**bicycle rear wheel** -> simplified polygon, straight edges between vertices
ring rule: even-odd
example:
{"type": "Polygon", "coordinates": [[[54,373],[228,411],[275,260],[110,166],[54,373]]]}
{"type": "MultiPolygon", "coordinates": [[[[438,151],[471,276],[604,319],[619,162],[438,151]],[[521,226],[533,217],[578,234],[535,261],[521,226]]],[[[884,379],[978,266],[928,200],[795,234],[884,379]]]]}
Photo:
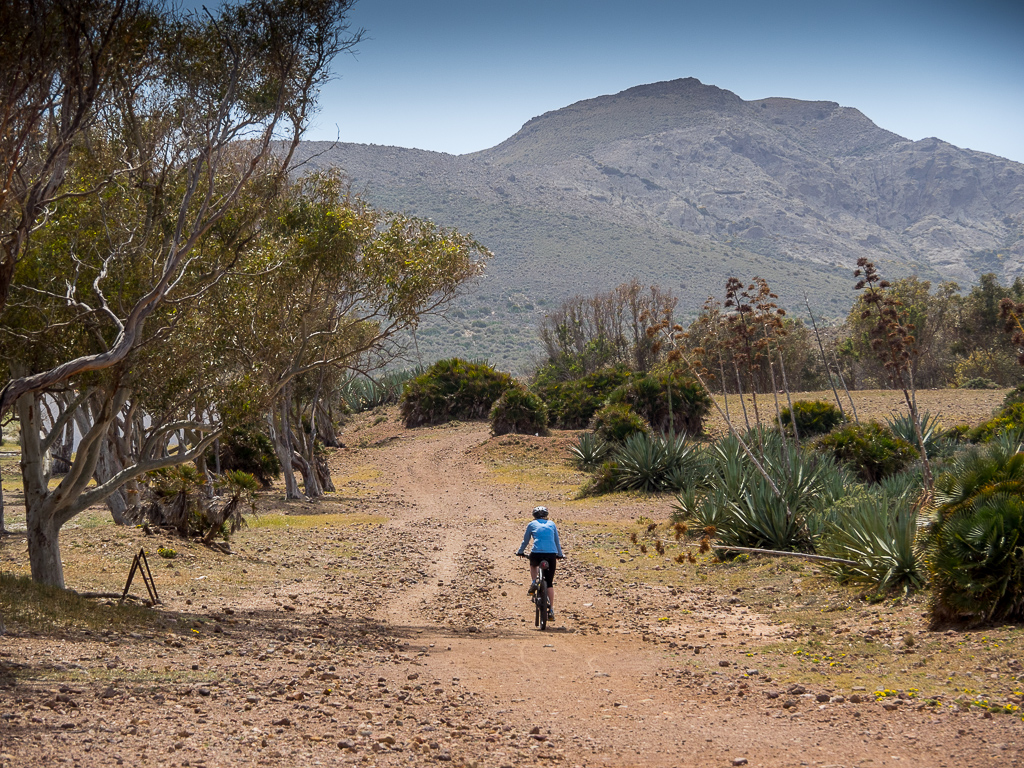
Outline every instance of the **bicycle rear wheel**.
{"type": "Polygon", "coordinates": [[[537,608],[537,623],[541,631],[545,631],[547,622],[549,605],[548,598],[548,589],[545,581],[542,576],[539,584],[536,598],[537,608]]]}

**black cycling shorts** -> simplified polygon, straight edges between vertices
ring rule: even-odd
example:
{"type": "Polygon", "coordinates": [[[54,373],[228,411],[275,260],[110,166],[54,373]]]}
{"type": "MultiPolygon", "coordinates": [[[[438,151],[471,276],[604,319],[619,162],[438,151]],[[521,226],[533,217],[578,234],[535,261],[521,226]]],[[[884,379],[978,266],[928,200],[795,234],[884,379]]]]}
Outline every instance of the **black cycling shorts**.
{"type": "Polygon", "coordinates": [[[541,562],[546,560],[548,563],[548,568],[541,571],[548,588],[552,586],[554,576],[556,568],[557,556],[555,553],[545,553],[531,552],[529,556],[531,567],[535,566],[539,566],[541,562]]]}

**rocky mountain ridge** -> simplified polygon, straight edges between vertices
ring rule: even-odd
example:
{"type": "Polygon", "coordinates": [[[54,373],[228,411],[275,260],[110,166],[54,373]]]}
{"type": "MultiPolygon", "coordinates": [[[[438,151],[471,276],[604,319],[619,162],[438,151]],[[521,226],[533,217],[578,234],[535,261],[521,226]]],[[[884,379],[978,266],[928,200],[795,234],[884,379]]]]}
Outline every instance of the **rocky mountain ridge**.
{"type": "Polygon", "coordinates": [[[529,120],[518,133],[491,149],[463,156],[371,145],[305,143],[301,150],[311,167],[337,166],[376,204],[420,215],[473,233],[497,254],[479,297],[484,304],[530,315],[566,296],[606,289],[633,276],[671,288],[681,297],[680,314],[693,314],[708,295],[720,295],[726,276],[765,276],[792,307],[805,291],[823,314],[844,315],[853,298],[850,271],[858,256],[871,257],[890,277],[913,273],[932,280],[954,280],[966,287],[987,271],[1010,281],[1024,270],[1024,164],[957,147],[935,138],[911,141],[875,125],[858,110],[834,103],[775,98],[745,101],[729,91],[688,79],[644,85],[577,103],[529,120]]]}

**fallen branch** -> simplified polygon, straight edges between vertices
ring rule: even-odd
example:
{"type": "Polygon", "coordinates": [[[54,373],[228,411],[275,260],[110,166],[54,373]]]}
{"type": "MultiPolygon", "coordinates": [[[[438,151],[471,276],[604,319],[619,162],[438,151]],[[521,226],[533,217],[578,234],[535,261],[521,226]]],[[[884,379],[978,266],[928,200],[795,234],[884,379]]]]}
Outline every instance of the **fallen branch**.
{"type": "MultiPolygon", "coordinates": [[[[122,599],[121,593],[105,592],[95,592],[91,591],[85,592],[76,592],[73,590],[68,590],[73,592],[80,597],[90,599],[122,599]]],[[[142,602],[150,602],[148,598],[141,598],[128,594],[124,598],[142,602]]]]}
{"type": "MultiPolygon", "coordinates": [[[[777,556],[788,556],[812,560],[838,563],[856,566],[861,564],[856,561],[807,553],[732,546],[721,544],[711,544],[712,548],[730,551],[777,556]]],[[[702,545],[698,542],[678,542],[674,540],[661,539],[663,544],[674,544],[682,546],[698,548],[702,545]]]]}

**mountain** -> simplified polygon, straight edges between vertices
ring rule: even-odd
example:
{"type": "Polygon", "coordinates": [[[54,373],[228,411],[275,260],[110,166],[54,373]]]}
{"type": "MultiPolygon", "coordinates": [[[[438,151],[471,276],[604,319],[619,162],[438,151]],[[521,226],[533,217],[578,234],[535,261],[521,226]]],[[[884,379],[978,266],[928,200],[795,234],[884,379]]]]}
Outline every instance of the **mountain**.
{"type": "Polygon", "coordinates": [[[537,348],[532,334],[545,309],[570,296],[605,290],[632,277],[671,289],[680,296],[679,315],[693,316],[709,295],[721,296],[726,278],[764,276],[791,310],[801,310],[806,292],[817,314],[844,317],[853,299],[852,267],[858,257],[869,256],[890,278],[913,274],[935,281],[954,280],[966,287],[987,271],[1009,281],[1024,272],[1024,165],[931,138],[913,142],[877,126],[858,110],[833,103],[777,98],[745,101],[730,92],[690,78],[641,86],[577,103],[530,120],[515,135],[492,149],[462,156],[374,145],[303,143],[300,155],[310,169],[336,165],[376,205],[425,217],[470,232],[496,253],[485,280],[460,304],[453,322],[426,327],[418,340],[425,357],[455,353],[483,358],[518,371],[537,348]]]}

